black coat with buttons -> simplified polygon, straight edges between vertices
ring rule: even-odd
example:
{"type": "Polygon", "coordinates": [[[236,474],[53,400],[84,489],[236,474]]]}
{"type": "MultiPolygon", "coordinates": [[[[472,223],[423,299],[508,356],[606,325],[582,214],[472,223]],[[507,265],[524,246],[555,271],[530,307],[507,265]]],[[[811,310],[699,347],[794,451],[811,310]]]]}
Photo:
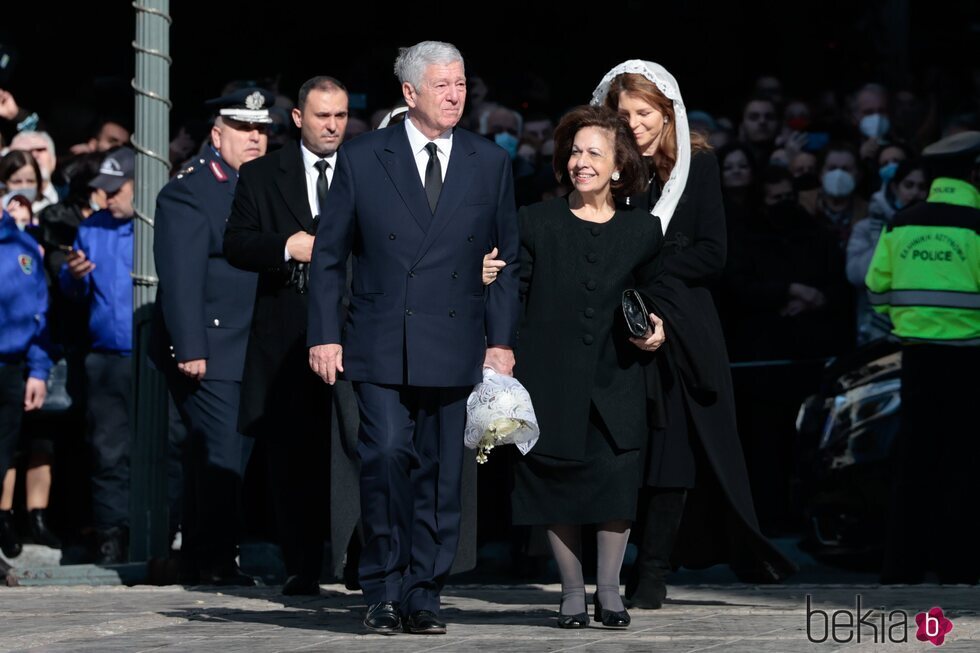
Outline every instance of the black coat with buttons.
{"type": "Polygon", "coordinates": [[[622,316],[621,299],[623,290],[644,285],[661,242],[660,223],[643,210],[620,208],[608,222],[596,225],[572,215],[565,197],[529,206],[520,211],[522,318],[519,328],[515,375],[530,393],[542,433],[533,453],[561,459],[584,461],[590,404],[594,402],[618,449],[640,449],[648,438],[644,378],[641,362],[647,356],[629,341],[629,333],[622,316]]]}

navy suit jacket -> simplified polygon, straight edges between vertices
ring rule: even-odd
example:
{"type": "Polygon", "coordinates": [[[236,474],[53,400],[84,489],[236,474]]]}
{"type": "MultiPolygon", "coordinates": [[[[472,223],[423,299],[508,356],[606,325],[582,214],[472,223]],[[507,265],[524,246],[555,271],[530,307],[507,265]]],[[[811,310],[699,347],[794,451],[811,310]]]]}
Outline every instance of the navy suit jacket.
{"type": "Polygon", "coordinates": [[[464,386],[478,383],[487,345],[515,346],[518,313],[518,232],[510,161],[504,150],[489,141],[457,127],[454,131],[452,151],[435,215],[430,210],[404,125],[398,125],[358,137],[341,147],[326,210],[319,223],[311,266],[308,345],[343,344],[344,377],[353,381],[435,387],[464,386]],[[485,288],[482,283],[482,257],[496,245],[500,258],[508,262],[495,283],[485,288]],[[343,319],[342,300],[346,292],[346,259],[353,253],[353,273],[347,318],[343,319]]]}
{"type": "Polygon", "coordinates": [[[155,222],[154,255],[160,282],[157,299],[157,318],[154,330],[153,360],[163,371],[175,361],[207,359],[206,380],[241,380],[258,275],[232,267],[223,255],[223,238],[236,187],[237,173],[209,147],[204,155],[193,160],[192,166],[182,171],[165,186],[158,195],[155,222]]]}

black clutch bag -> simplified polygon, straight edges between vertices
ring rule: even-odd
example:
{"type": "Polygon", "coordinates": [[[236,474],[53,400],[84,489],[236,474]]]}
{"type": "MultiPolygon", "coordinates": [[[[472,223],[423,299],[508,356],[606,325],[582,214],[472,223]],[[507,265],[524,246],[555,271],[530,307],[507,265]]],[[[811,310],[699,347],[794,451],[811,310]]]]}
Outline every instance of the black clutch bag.
{"type": "Polygon", "coordinates": [[[628,289],[623,292],[622,299],[622,306],[625,319],[628,329],[633,337],[640,338],[646,336],[650,329],[649,316],[650,311],[647,307],[638,291],[632,289],[628,289]]]}

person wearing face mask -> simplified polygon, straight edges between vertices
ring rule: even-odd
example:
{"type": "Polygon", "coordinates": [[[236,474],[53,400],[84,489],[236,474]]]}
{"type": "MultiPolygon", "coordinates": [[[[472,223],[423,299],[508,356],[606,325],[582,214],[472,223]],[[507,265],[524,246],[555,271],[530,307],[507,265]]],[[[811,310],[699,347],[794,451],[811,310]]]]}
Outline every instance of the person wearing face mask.
{"type": "Polygon", "coordinates": [[[889,116],[889,93],[885,87],[876,83],[868,83],[863,86],[855,93],[851,102],[852,109],[851,119],[863,139],[860,148],[860,157],[862,161],[874,161],[882,145],[886,142],[891,129],[891,122],[889,116]]]}
{"type": "Polygon", "coordinates": [[[889,179],[871,199],[868,218],[857,223],[852,230],[846,249],[846,274],[850,283],[860,290],[857,295],[857,344],[861,345],[889,335],[892,326],[887,316],[873,310],[865,292],[865,277],[882,230],[890,224],[897,212],[925,200],[928,194],[930,180],[927,169],[921,160],[913,159],[886,165],[882,172],[882,177],[889,179]],[[886,168],[894,165],[894,171],[886,168]]]}
{"type": "MultiPolygon", "coordinates": [[[[12,519],[14,467],[13,459],[20,438],[23,412],[37,410],[43,405],[47,389],[46,383],[52,363],[46,323],[47,291],[38,243],[18,229],[7,209],[0,209],[0,286],[0,478],[3,482],[0,494],[0,547],[7,558],[19,556],[21,546],[13,527],[12,519]]],[[[14,200],[19,205],[27,200],[14,200]]]]}
{"type": "Polygon", "coordinates": [[[890,316],[893,336],[900,340],[902,353],[900,426],[895,441],[884,556],[880,579],[883,584],[914,584],[923,582],[928,571],[934,571],[942,584],[977,584],[980,579],[980,541],[976,527],[980,517],[980,474],[980,440],[976,436],[976,402],[980,392],[980,159],[980,131],[968,131],[949,136],[923,149],[922,156],[934,175],[926,201],[899,211],[881,234],[865,278],[874,310],[890,316]],[[925,527],[921,519],[925,514],[934,528],[925,527]]]}
{"type": "Polygon", "coordinates": [[[502,106],[498,106],[481,116],[481,132],[506,151],[512,163],[515,180],[531,176],[534,172],[533,166],[529,160],[522,156],[518,156],[523,132],[523,117],[517,112],[502,106]]]}
{"type": "Polygon", "coordinates": [[[835,234],[841,251],[845,248],[852,226],[867,216],[867,202],[857,194],[856,189],[861,177],[857,155],[853,148],[848,143],[838,142],[830,145],[824,154],[820,170],[820,187],[814,190],[801,192],[799,196],[799,203],[826,228],[835,234]]]}
{"type": "Polygon", "coordinates": [[[57,163],[54,141],[47,132],[39,131],[24,131],[19,133],[11,140],[10,150],[22,150],[30,153],[37,161],[41,175],[39,193],[33,209],[37,213],[47,206],[58,203],[61,199],[52,179],[57,163]]]}
{"type": "Polygon", "coordinates": [[[31,202],[32,213],[30,225],[34,227],[33,217],[37,211],[49,204],[38,192],[41,176],[41,171],[36,161],[30,153],[22,150],[10,150],[0,161],[0,186],[5,194],[16,193],[31,202]],[[39,209],[34,209],[35,205],[39,209]]]}

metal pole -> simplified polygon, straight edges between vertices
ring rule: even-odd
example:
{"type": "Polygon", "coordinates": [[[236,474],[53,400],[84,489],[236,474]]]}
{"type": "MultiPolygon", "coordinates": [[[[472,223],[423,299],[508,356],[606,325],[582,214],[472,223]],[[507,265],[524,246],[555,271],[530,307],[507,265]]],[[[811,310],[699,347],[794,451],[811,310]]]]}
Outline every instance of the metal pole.
{"type": "Polygon", "coordinates": [[[130,543],[130,561],[142,561],[165,556],[168,550],[169,520],[167,494],[167,411],[166,388],[163,377],[152,367],[147,358],[150,327],[157,282],[153,252],[153,224],[156,195],[169,178],[169,112],[172,105],[169,99],[169,29],[172,21],[169,15],[169,0],[135,0],[132,5],[136,10],[136,40],[132,43],[136,53],[135,78],[132,85],[136,93],[134,145],[137,151],[135,176],[134,269],[133,273],[134,291],[134,437],[131,450],[130,543]]]}

